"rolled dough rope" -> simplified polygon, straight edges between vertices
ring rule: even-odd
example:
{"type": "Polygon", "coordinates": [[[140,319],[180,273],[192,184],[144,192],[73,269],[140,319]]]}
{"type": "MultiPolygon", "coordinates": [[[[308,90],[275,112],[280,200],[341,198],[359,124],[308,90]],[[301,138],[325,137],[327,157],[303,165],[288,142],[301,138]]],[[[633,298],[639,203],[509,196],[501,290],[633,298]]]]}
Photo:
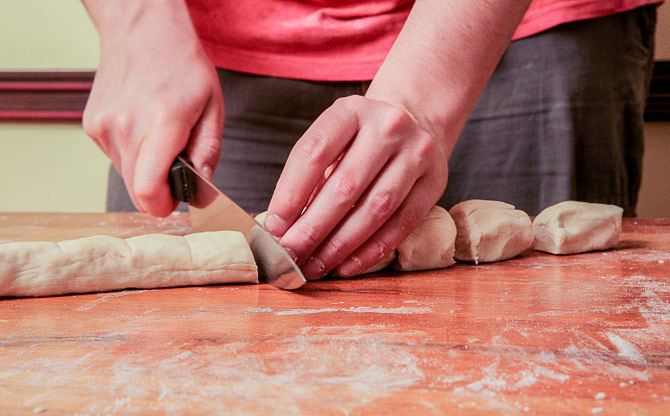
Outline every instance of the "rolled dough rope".
{"type": "Polygon", "coordinates": [[[595,250],[602,250],[610,248],[617,244],[621,234],[622,208],[612,205],[574,201],[564,201],[545,209],[536,217],[533,223],[534,242],[533,249],[556,254],[572,254],[595,250]]]}
{"type": "Polygon", "coordinates": [[[47,296],[74,293],[111,291],[129,288],[152,288],[239,282],[258,283],[257,268],[251,251],[243,234],[235,231],[197,233],[181,236],[158,234],[149,234],[123,239],[107,236],[98,236],[58,242],[17,242],[0,245],[0,297],[47,296]]]}
{"type": "Polygon", "coordinates": [[[457,232],[455,258],[459,260],[477,263],[482,262],[492,262],[508,259],[516,256],[531,246],[533,241],[531,221],[528,215],[523,211],[515,210],[513,205],[498,201],[482,200],[468,200],[455,205],[449,211],[456,224],[457,232]]]}

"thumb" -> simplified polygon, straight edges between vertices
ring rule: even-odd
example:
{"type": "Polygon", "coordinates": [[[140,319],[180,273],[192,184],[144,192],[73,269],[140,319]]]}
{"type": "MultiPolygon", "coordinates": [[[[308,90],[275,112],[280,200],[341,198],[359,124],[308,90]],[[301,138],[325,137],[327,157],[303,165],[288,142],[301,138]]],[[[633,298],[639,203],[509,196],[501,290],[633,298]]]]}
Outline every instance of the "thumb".
{"type": "Polygon", "coordinates": [[[188,146],[186,150],[188,156],[197,171],[207,179],[211,181],[215,169],[219,161],[221,146],[221,138],[224,120],[224,106],[222,98],[219,95],[211,97],[206,105],[200,118],[192,130],[188,146]]]}

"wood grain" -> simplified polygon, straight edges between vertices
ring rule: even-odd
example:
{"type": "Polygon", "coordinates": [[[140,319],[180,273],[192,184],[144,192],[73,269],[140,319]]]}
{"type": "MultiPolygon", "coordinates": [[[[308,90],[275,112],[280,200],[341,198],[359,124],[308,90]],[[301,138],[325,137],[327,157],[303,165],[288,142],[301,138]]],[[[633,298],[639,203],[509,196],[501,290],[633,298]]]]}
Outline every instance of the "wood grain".
{"type": "MultiPolygon", "coordinates": [[[[314,282],[297,292],[285,292],[266,285],[220,286],[131,291],[32,299],[0,300],[0,414],[286,414],[609,414],[667,415],[670,408],[670,220],[625,220],[623,238],[616,250],[569,256],[555,256],[531,251],[506,262],[477,266],[461,264],[447,269],[413,273],[382,272],[365,278],[314,282]]],[[[188,233],[187,217],[179,214],[160,220],[137,214],[58,215],[30,214],[0,214],[0,239],[4,241],[71,238],[101,233],[123,236],[156,231],[188,233]]]]}

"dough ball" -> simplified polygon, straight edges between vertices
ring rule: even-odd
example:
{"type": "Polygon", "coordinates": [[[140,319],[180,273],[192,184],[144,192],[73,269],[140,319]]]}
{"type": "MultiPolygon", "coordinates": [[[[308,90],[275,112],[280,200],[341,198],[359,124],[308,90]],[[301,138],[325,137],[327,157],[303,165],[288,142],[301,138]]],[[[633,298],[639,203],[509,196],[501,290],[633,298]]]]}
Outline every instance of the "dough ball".
{"type": "Polygon", "coordinates": [[[397,258],[393,267],[399,270],[408,271],[442,268],[454,265],[454,245],[456,237],[456,227],[452,218],[444,208],[435,205],[417,228],[413,230],[397,249],[397,258]]]}
{"type": "Polygon", "coordinates": [[[514,257],[524,251],[532,245],[533,239],[531,220],[525,212],[514,209],[513,205],[498,201],[484,200],[468,200],[455,205],[449,211],[455,222],[457,230],[455,258],[461,261],[466,261],[475,263],[500,261],[514,257]]]}
{"type": "Polygon", "coordinates": [[[267,215],[267,211],[265,211],[255,216],[254,219],[260,224],[264,226],[264,222],[267,215]]]}
{"type": "Polygon", "coordinates": [[[603,250],[613,247],[618,243],[621,233],[621,224],[623,209],[614,205],[573,201],[564,201],[543,210],[535,219],[533,223],[534,242],[533,249],[555,254],[572,254],[595,250],[603,250]]]}

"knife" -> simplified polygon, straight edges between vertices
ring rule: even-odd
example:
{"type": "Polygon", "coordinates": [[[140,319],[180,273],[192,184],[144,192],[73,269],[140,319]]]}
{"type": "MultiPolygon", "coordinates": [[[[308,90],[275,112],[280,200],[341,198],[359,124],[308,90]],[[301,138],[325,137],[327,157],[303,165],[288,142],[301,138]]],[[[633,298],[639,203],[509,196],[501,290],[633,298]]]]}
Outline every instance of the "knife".
{"type": "Polygon", "coordinates": [[[275,287],[286,289],[296,289],[304,285],[306,281],[299,268],[280,244],[251,216],[211,183],[199,174],[185,157],[178,155],[169,172],[169,181],[173,196],[179,200],[188,203],[191,222],[195,232],[209,231],[234,230],[242,232],[246,237],[258,267],[259,277],[275,287]]]}

